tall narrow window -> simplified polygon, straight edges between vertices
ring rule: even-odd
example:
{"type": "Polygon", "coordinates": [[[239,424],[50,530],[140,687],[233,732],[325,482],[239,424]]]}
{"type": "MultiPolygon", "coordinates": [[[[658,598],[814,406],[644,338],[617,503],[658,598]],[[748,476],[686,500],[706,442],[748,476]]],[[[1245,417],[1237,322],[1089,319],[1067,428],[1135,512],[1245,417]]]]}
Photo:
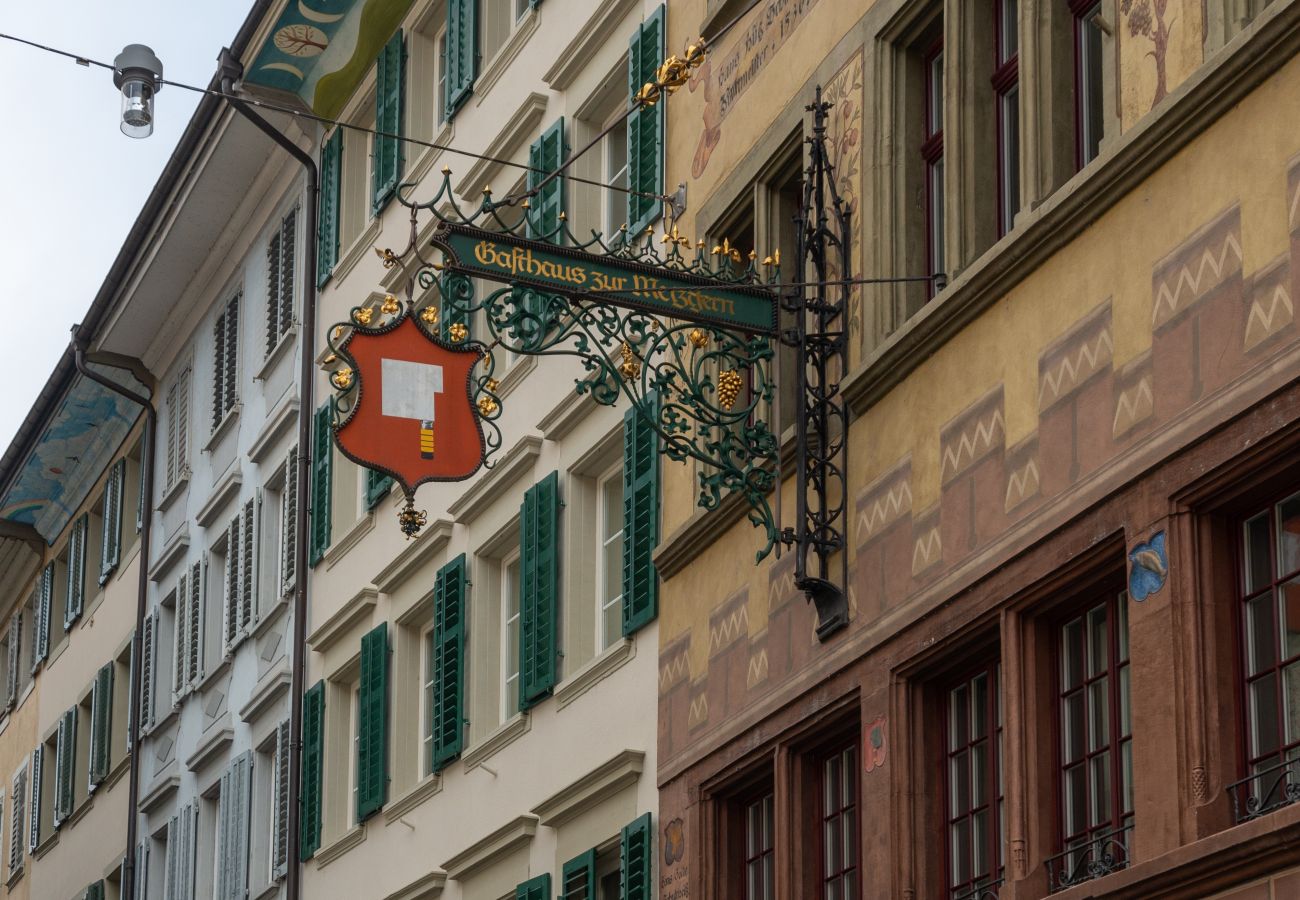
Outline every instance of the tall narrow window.
{"type": "Polygon", "coordinates": [[[448,120],[447,95],[448,63],[447,54],[447,32],[445,28],[439,32],[436,40],[437,50],[436,110],[436,121],[439,126],[448,120]]]}
{"type": "Polygon", "coordinates": [[[296,227],[297,208],[287,214],[272,234],[267,247],[267,328],[265,353],[269,356],[292,325],[295,290],[296,227]]]}
{"type": "Polygon", "coordinates": [[[166,396],[166,429],[165,486],[164,493],[171,490],[177,483],[189,477],[188,452],[189,402],[190,386],[190,369],[186,368],[175,379],[166,396]]]}
{"type": "Polygon", "coordinates": [[[772,900],[775,896],[774,868],[775,862],[775,838],[774,793],[769,789],[760,796],[745,804],[744,813],[744,879],[745,889],[744,900],[772,900]]]}
{"type": "Polygon", "coordinates": [[[933,43],[924,57],[925,113],[924,139],[920,150],[925,166],[926,243],[929,274],[944,273],[944,141],[943,136],[944,56],[941,38],[933,43]]]}
{"type": "Polygon", "coordinates": [[[1101,0],[1069,0],[1074,19],[1076,123],[1076,154],[1078,167],[1082,168],[1098,156],[1103,130],[1103,87],[1102,32],[1099,22],[1101,11],[1101,0]]]}
{"type": "Polygon", "coordinates": [[[992,82],[996,98],[997,124],[998,198],[998,235],[1003,235],[1010,231],[1020,204],[1019,163],[1020,140],[1017,12],[1018,0],[995,0],[995,55],[992,82]]]}
{"type": "Polygon", "coordinates": [[[858,746],[855,742],[835,750],[822,760],[820,770],[820,870],[821,900],[855,900],[859,897],[858,878],[858,846],[857,775],[859,760],[858,746]]]}
{"type": "Polygon", "coordinates": [[[503,562],[501,582],[502,634],[502,665],[503,675],[502,722],[511,717],[519,708],[520,640],[520,557],[516,552],[512,557],[503,562]]]}
{"type": "Polygon", "coordinates": [[[1060,889],[1126,866],[1133,817],[1127,594],[1119,590],[1093,602],[1060,624],[1057,634],[1059,697],[1057,706],[1060,770],[1060,839],[1062,852],[1047,862],[1052,889],[1060,889]]]}
{"type": "Polygon", "coordinates": [[[623,473],[621,467],[606,475],[599,483],[599,525],[598,572],[599,610],[601,627],[600,642],[601,649],[607,648],[622,637],[624,532],[623,473]]]}
{"type": "Polygon", "coordinates": [[[945,697],[946,761],[944,774],[946,799],[948,896],[953,900],[970,900],[983,897],[1002,880],[1004,863],[1002,850],[1003,792],[1001,765],[1002,723],[997,664],[993,663],[964,678],[948,690],[945,697]]]}
{"type": "Polygon", "coordinates": [[[237,398],[237,372],[240,296],[236,295],[228,303],[214,324],[213,412],[212,429],[216,429],[234,406],[237,398]]]}
{"type": "Polygon", "coordinates": [[[1246,715],[1246,784],[1233,787],[1233,798],[1239,818],[1254,817],[1291,802],[1300,779],[1300,493],[1292,494],[1247,518],[1241,527],[1240,548],[1243,686],[1246,715]]]}

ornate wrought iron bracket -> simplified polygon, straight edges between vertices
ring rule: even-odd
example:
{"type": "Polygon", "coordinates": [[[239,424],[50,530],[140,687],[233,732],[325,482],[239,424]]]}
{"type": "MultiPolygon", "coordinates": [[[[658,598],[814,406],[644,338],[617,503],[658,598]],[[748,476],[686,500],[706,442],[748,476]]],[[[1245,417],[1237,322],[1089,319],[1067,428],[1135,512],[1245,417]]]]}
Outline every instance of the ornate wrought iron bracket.
{"type": "Polygon", "coordinates": [[[843,282],[849,272],[850,217],[836,189],[833,166],[826,153],[826,120],[831,104],[823,102],[818,85],[814,103],[806,107],[814,116],[801,210],[796,220],[799,287],[783,295],[782,306],[794,318],[794,327],[783,332],[783,340],[795,348],[798,384],[795,399],[795,422],[797,431],[796,526],[783,530],[782,541],[794,546],[796,585],[815,606],[818,616],[817,635],[823,641],[848,624],[847,557],[845,538],[847,412],[840,391],[840,380],[846,368],[846,339],[849,286],[843,282]],[[839,283],[828,284],[832,271],[841,273],[839,283]],[[815,557],[815,568],[810,572],[810,557],[815,557]]]}

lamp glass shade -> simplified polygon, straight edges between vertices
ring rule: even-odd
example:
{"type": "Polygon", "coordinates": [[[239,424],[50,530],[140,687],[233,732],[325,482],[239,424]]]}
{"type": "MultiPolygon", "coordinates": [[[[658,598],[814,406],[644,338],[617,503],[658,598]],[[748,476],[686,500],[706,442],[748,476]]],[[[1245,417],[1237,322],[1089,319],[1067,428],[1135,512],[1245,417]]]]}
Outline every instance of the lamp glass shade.
{"type": "Polygon", "coordinates": [[[122,82],[121,132],[131,138],[146,138],[153,132],[154,117],[153,102],[153,88],[148,82],[141,79],[129,78],[122,82]]]}

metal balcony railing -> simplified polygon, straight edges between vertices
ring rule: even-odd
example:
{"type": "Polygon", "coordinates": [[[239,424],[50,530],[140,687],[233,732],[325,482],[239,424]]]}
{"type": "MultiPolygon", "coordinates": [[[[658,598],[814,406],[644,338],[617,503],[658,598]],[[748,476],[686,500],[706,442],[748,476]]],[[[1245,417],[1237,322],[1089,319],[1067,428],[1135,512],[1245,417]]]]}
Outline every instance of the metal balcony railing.
{"type": "Polygon", "coordinates": [[[1226,787],[1232,803],[1235,823],[1241,823],[1253,819],[1300,800],[1300,756],[1276,763],[1226,787]]]}
{"type": "Polygon", "coordinates": [[[1133,827],[1131,822],[1125,826],[1085,839],[1081,839],[1061,853],[1049,858],[1046,862],[1049,878],[1049,891],[1056,892],[1100,877],[1127,867],[1129,860],[1129,848],[1133,827]]]}

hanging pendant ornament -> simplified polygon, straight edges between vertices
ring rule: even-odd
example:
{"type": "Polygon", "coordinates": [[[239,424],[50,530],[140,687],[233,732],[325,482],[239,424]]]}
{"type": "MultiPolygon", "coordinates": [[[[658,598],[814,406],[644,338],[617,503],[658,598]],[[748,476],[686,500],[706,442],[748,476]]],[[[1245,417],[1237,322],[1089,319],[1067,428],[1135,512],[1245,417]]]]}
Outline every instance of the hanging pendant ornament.
{"type": "Polygon", "coordinates": [[[340,451],[350,460],[394,479],[402,488],[406,500],[398,514],[399,526],[408,539],[417,535],[427,522],[427,512],[414,508],[414,491],[425,482],[461,481],[473,475],[484,463],[487,448],[482,425],[483,400],[475,401],[476,385],[472,370],[487,355],[483,344],[469,340],[463,325],[445,340],[437,330],[438,317],[387,294],[378,306],[360,306],[351,311],[350,322],[330,330],[331,351],[341,365],[329,376],[334,389],[334,441],[340,451]]]}

